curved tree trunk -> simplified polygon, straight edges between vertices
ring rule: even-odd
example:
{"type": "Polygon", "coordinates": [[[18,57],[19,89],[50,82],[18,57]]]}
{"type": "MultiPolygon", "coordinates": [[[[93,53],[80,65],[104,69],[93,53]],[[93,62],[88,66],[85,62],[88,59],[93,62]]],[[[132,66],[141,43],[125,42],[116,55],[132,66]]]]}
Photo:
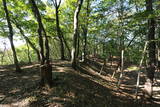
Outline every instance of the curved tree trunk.
{"type": "Polygon", "coordinates": [[[16,20],[15,20],[13,21],[12,21],[16,26],[19,30],[21,34],[24,38],[26,42],[30,45],[32,49],[36,52],[38,61],[40,61],[40,55],[39,51],[29,39],[26,35],[25,37],[25,35],[19,24],[18,24],[16,20]]]}
{"type": "Polygon", "coordinates": [[[77,44],[78,34],[78,19],[81,8],[83,1],[84,0],[78,0],[78,5],[75,11],[74,16],[74,28],[73,41],[72,51],[71,56],[72,56],[71,60],[72,66],[75,70],[76,69],[76,65],[77,63],[76,59],[77,51],[76,53],[77,48],[77,44]]]}
{"type": "Polygon", "coordinates": [[[6,3],[6,0],[3,0],[3,4],[6,17],[9,30],[9,39],[11,47],[13,53],[14,63],[16,68],[16,72],[21,72],[21,68],[20,68],[18,59],[16,53],[16,52],[13,41],[13,30],[10,19],[9,14],[6,3]]]}

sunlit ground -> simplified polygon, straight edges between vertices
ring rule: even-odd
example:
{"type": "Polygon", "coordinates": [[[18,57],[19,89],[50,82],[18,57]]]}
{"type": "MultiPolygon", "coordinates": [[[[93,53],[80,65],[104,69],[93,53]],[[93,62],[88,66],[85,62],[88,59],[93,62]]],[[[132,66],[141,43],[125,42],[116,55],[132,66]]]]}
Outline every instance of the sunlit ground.
{"type": "MultiPolygon", "coordinates": [[[[157,100],[152,102],[152,103],[145,100],[142,101],[141,96],[138,102],[134,102],[135,94],[135,88],[137,73],[137,67],[135,66],[126,67],[119,91],[117,91],[117,82],[120,72],[116,72],[114,77],[111,78],[116,64],[113,64],[112,70],[109,66],[109,62],[101,75],[100,73],[100,69],[102,65],[99,65],[95,63],[81,64],[78,71],[74,71],[71,67],[71,64],[67,61],[60,61],[58,60],[53,62],[53,86],[51,89],[39,88],[38,83],[40,79],[39,72],[39,65],[37,64],[23,66],[23,72],[19,74],[19,73],[14,72],[12,67],[8,68],[1,66],[0,73],[0,107],[11,107],[16,106],[20,107],[24,106],[39,107],[49,106],[58,107],[106,107],[124,107],[130,105],[134,107],[140,106],[141,107],[142,105],[150,107],[151,105],[154,107],[159,106],[160,92],[159,81],[160,83],[160,79],[157,75],[157,82],[153,88],[154,92],[154,96],[157,100]]],[[[144,78],[145,75],[142,73],[141,77],[140,88],[143,88],[144,78]]],[[[103,64],[102,62],[98,64],[103,64]]],[[[140,94],[142,92],[139,92],[139,96],[140,94]]],[[[155,74],[158,75],[158,72],[155,74]]]]}

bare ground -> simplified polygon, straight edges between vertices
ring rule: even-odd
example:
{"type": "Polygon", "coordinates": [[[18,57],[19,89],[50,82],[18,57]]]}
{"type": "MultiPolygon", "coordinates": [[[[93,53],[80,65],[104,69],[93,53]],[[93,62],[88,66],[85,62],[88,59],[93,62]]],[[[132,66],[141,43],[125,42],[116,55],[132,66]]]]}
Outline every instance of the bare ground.
{"type": "MultiPolygon", "coordinates": [[[[1,66],[0,69],[0,107],[159,107],[159,101],[154,101],[150,102],[145,100],[139,99],[136,103],[134,100],[134,96],[136,80],[136,75],[137,75],[135,71],[126,71],[119,90],[118,92],[116,87],[118,74],[120,73],[116,73],[115,78],[112,79],[111,77],[113,70],[106,68],[104,71],[106,75],[102,75],[98,74],[100,65],[97,67],[93,64],[87,63],[89,64],[81,64],[78,70],[76,71],[72,69],[68,61],[53,61],[53,87],[50,89],[40,88],[38,83],[40,79],[39,72],[39,64],[25,65],[23,67],[23,73],[17,73],[13,71],[13,66],[1,66]]],[[[156,88],[155,94],[158,96],[160,94],[158,88],[156,88]]],[[[158,82],[155,87],[159,87],[158,82]]],[[[157,81],[159,81],[158,79],[157,77],[157,81]]]]}

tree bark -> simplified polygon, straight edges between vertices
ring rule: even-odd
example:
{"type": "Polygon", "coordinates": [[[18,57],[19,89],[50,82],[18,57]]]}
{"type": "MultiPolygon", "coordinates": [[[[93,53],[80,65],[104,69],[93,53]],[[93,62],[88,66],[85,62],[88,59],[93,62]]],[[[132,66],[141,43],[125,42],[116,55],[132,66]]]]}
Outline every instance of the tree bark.
{"type": "Polygon", "coordinates": [[[57,34],[58,36],[60,41],[61,55],[61,60],[65,60],[64,51],[64,47],[63,38],[62,37],[60,28],[59,23],[59,11],[57,7],[56,8],[56,20],[57,34]]]}
{"type": "Polygon", "coordinates": [[[76,62],[77,64],[76,58],[77,52],[76,51],[77,47],[77,43],[78,31],[78,21],[79,17],[78,19],[79,15],[83,1],[84,0],[78,0],[78,5],[75,11],[74,16],[74,28],[73,41],[72,51],[71,56],[72,56],[71,60],[72,66],[75,70],[76,68],[76,62]]]}
{"type": "Polygon", "coordinates": [[[37,19],[38,25],[38,30],[37,28],[39,38],[39,42],[40,52],[41,64],[44,64],[45,60],[44,49],[44,43],[42,35],[42,27],[40,13],[39,13],[37,5],[36,5],[34,0],[29,0],[29,1],[32,6],[32,10],[36,19],[37,19]]]}
{"type": "Polygon", "coordinates": [[[14,62],[16,69],[15,71],[17,72],[21,72],[21,67],[20,69],[19,63],[16,52],[13,41],[13,29],[11,23],[9,14],[6,3],[6,0],[3,0],[3,4],[5,13],[8,26],[9,30],[9,36],[8,36],[10,43],[13,55],[14,61],[14,62]]]}
{"type": "Polygon", "coordinates": [[[83,27],[84,41],[83,52],[82,57],[82,61],[86,62],[86,57],[87,51],[86,53],[87,45],[87,41],[88,27],[88,23],[90,11],[89,9],[90,7],[90,0],[87,0],[87,4],[86,13],[87,15],[86,20],[86,24],[84,28],[83,27]]]}
{"type": "Polygon", "coordinates": [[[42,23],[41,15],[40,14],[37,6],[34,0],[29,0],[29,1],[32,6],[32,10],[38,23],[38,27],[39,43],[40,48],[41,62],[40,70],[41,72],[41,80],[40,84],[43,86],[47,86],[46,85],[50,87],[51,87],[52,81],[52,67],[50,63],[49,56],[50,55],[49,52],[49,44],[48,39],[46,33],[46,32],[42,23]],[[44,39],[45,41],[43,41],[43,33],[44,35],[44,39]],[[44,44],[45,45],[45,49],[44,46],[44,44]],[[46,49],[45,51],[43,50],[46,49]],[[45,44],[43,43],[45,42],[45,44]]]}
{"type": "MultiPolygon", "coordinates": [[[[151,89],[149,90],[145,89],[148,91],[148,95],[151,95],[148,97],[152,97],[152,87],[154,76],[155,71],[156,59],[156,55],[155,57],[156,51],[155,52],[156,47],[154,39],[155,41],[155,22],[153,18],[149,18],[148,21],[148,33],[147,38],[149,42],[148,46],[149,56],[149,61],[148,65],[149,65],[147,68],[147,80],[145,84],[152,84],[147,86],[151,86],[146,88],[151,89]]],[[[146,10],[151,16],[153,12],[153,8],[152,5],[153,1],[151,0],[146,0],[146,10]]]]}
{"type": "Polygon", "coordinates": [[[59,9],[61,2],[61,0],[59,0],[59,3],[57,3],[57,0],[52,0],[56,11],[56,25],[57,35],[60,41],[60,48],[61,56],[61,60],[65,60],[64,49],[63,36],[62,38],[63,34],[62,36],[61,31],[59,24],[59,9]]]}

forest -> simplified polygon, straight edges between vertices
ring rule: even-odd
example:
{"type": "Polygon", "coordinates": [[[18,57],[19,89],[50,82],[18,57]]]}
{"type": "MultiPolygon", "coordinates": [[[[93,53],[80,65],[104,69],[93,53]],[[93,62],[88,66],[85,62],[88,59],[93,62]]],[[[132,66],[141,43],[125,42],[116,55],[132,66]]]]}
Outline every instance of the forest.
{"type": "Polygon", "coordinates": [[[0,0],[0,107],[160,107],[160,0],[0,0]]]}

